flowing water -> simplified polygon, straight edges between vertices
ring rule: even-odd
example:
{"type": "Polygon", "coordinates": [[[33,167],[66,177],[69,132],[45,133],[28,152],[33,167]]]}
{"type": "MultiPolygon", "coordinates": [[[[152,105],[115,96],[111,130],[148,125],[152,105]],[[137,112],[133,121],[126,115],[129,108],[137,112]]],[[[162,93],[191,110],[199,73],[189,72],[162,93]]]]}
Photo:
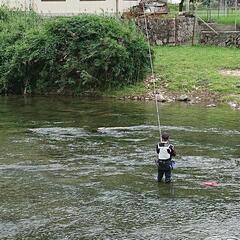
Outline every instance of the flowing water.
{"type": "Polygon", "coordinates": [[[105,99],[53,98],[43,98],[1,97],[0,103],[0,239],[147,239],[177,240],[182,239],[210,240],[227,239],[240,239],[240,181],[240,112],[225,107],[211,108],[181,104],[160,104],[162,130],[170,132],[172,142],[175,146],[178,154],[176,158],[177,168],[173,171],[173,184],[156,183],[157,170],[154,162],[156,158],[155,147],[158,141],[158,129],[154,102],[127,102],[105,99]],[[214,187],[206,187],[201,184],[206,181],[218,181],[222,186],[214,187]]]}

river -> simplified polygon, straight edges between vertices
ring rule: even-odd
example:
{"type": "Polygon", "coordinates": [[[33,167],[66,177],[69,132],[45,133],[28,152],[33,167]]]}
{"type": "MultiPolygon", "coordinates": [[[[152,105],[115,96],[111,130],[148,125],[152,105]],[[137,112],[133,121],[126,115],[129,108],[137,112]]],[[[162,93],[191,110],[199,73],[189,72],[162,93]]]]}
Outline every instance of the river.
{"type": "Polygon", "coordinates": [[[173,172],[173,184],[156,183],[157,170],[154,162],[156,158],[155,149],[159,136],[155,106],[153,102],[118,101],[113,99],[106,99],[35,97],[30,98],[16,97],[0,97],[0,104],[0,235],[2,240],[19,239],[65,239],[161,239],[166,240],[195,239],[199,240],[240,239],[239,223],[240,219],[240,113],[225,106],[214,108],[185,104],[159,104],[162,130],[170,133],[172,142],[177,150],[176,168],[173,172]],[[202,186],[205,181],[217,181],[221,185],[217,187],[202,186]]]}

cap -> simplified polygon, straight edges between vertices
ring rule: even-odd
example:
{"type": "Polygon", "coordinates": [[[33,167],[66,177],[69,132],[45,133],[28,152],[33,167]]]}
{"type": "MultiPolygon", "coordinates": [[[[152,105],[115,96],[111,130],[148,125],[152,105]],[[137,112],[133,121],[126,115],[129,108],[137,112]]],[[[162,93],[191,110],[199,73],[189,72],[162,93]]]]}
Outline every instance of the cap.
{"type": "Polygon", "coordinates": [[[165,132],[161,135],[161,138],[166,141],[167,140],[169,139],[169,134],[165,132]]]}

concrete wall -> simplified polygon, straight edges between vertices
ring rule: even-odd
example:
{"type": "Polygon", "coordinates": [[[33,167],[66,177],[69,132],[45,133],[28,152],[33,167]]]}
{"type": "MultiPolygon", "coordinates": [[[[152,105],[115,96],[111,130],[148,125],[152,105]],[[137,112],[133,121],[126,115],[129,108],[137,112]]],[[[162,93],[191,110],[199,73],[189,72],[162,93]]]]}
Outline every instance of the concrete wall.
{"type": "Polygon", "coordinates": [[[60,0],[56,1],[48,0],[0,0],[0,5],[6,5],[10,7],[14,7],[28,10],[30,7],[37,12],[47,15],[70,15],[82,13],[96,13],[101,14],[99,13],[113,14],[117,11],[122,12],[131,7],[138,4],[141,0],[102,0],[98,1],[88,0],[60,0]]]}
{"type": "MultiPolygon", "coordinates": [[[[147,22],[148,24],[148,30],[150,42],[153,44],[162,45],[171,44],[173,45],[180,44],[184,43],[188,41],[192,38],[194,21],[194,18],[190,17],[180,16],[177,17],[172,19],[154,18],[149,18],[147,22]]],[[[146,30],[144,18],[138,18],[136,21],[137,26],[141,29],[140,30],[146,34],[146,30]]]]}

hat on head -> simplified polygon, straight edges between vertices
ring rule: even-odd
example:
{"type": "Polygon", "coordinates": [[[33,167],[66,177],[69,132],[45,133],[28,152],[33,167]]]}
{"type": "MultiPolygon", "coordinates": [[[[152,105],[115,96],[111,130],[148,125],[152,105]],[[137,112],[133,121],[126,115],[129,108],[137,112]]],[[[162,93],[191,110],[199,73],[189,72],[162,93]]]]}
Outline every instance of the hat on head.
{"type": "Polygon", "coordinates": [[[169,138],[169,134],[165,132],[161,135],[162,140],[163,140],[167,141],[169,138]]]}

